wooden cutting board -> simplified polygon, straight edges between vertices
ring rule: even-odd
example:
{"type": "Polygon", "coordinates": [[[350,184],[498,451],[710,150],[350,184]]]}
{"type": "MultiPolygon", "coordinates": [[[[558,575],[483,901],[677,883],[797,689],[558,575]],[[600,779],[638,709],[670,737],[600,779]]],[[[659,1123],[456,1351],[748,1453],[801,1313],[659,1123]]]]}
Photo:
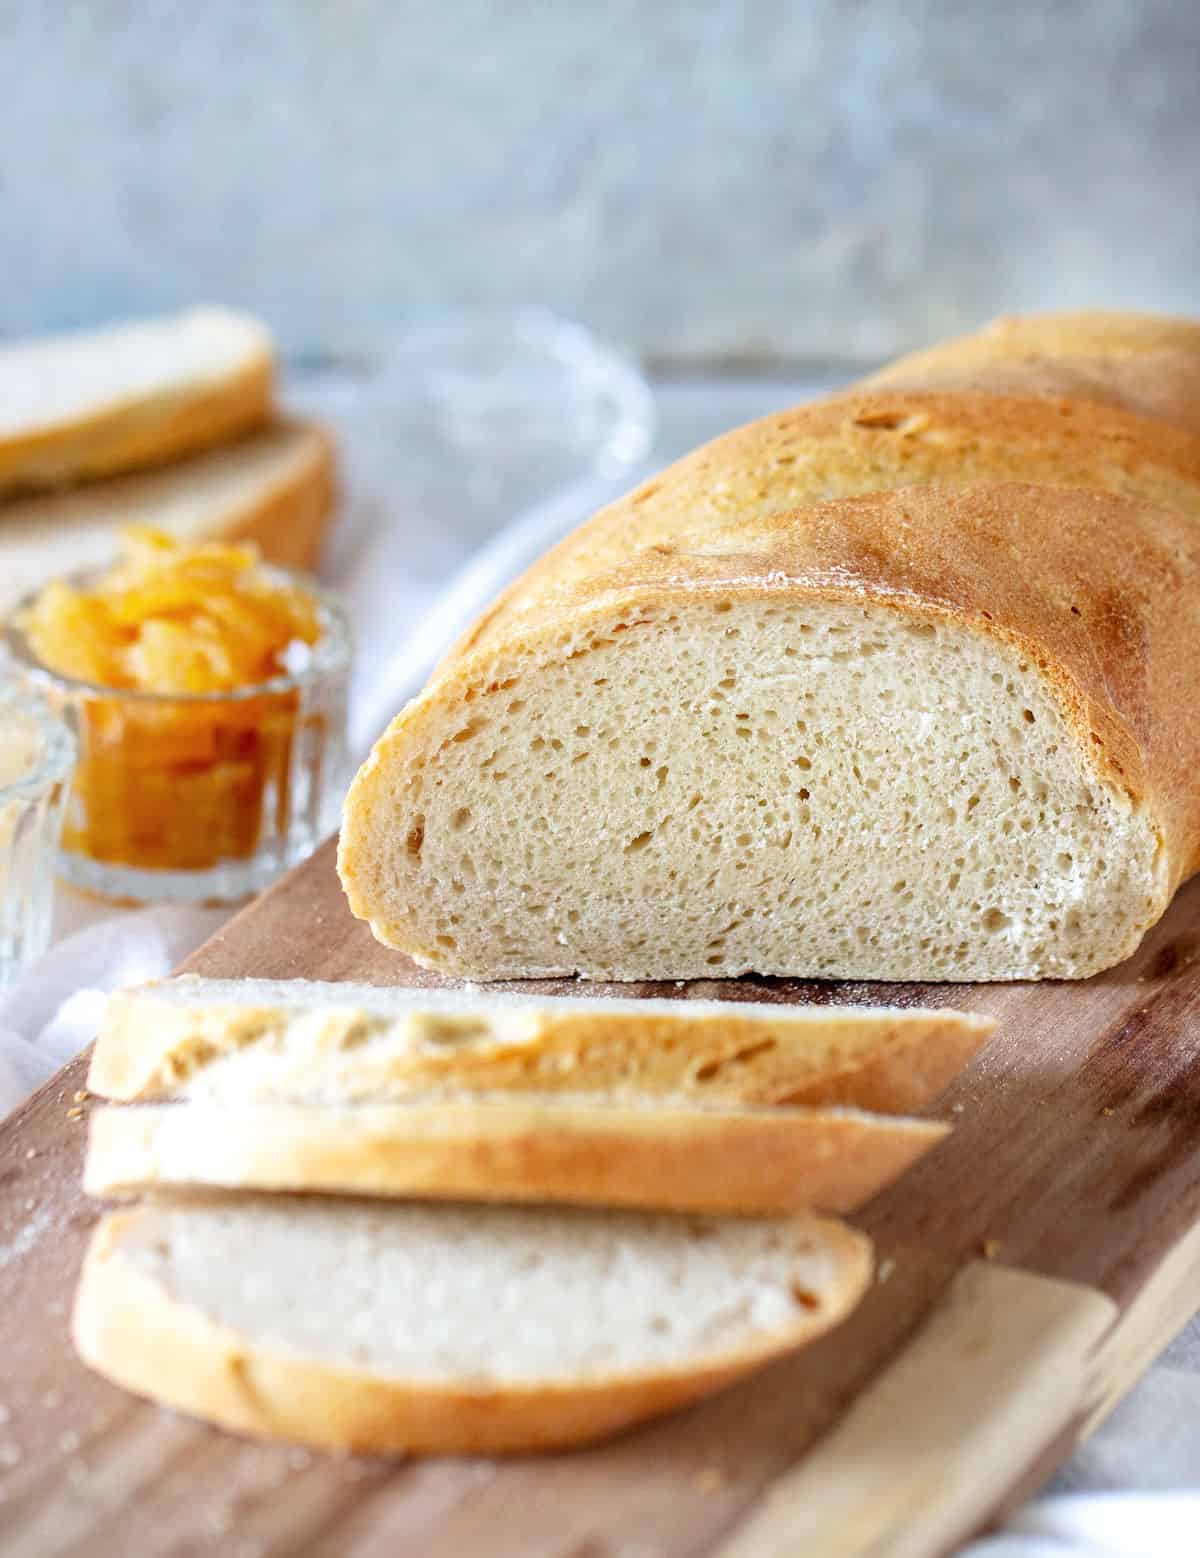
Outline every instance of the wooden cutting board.
{"type": "MultiPolygon", "coordinates": [[[[588,1452],[512,1462],[333,1459],[282,1446],[250,1444],[138,1402],[90,1374],[74,1359],[67,1333],[70,1299],[86,1236],[98,1212],[77,1190],[86,1121],[76,1101],[85,1065],[73,1062],[0,1128],[0,1554],[32,1558],[214,1555],[218,1558],[427,1558],[927,1558],[948,1552],[1042,1482],[1190,1316],[1200,1288],[1200,884],[1195,882],[1129,963],[1083,985],[875,986],[751,980],[690,985],[692,996],[834,1002],[955,1003],[998,1016],[1001,1029],[943,1104],[955,1135],[856,1220],[878,1241],[880,1279],[858,1313],[821,1344],[702,1406],[588,1452]]],[[[299,976],[427,985],[440,982],[376,944],[343,906],[330,845],[220,931],[186,966],[209,975],[299,976]]]]}

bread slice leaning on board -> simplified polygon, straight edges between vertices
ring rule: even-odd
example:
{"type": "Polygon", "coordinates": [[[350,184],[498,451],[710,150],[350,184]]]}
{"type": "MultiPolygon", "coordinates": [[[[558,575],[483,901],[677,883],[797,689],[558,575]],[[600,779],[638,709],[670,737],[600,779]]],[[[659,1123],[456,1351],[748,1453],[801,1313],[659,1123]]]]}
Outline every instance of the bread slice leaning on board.
{"type": "Polygon", "coordinates": [[[66,492],[15,501],[0,509],[0,615],[10,610],[27,594],[62,572],[107,565],[115,557],[120,530],[130,524],[150,525],[181,541],[253,541],[272,564],[304,571],[314,568],[335,506],[336,476],[333,442],[320,426],[302,421],[283,421],[254,432],[234,444],[198,454],[162,469],[112,479],[66,492]]]}
{"type": "Polygon", "coordinates": [[[91,1114],[83,1187],[91,1195],[124,1199],[145,1191],[210,1189],[305,1192],[404,1199],[525,1202],[747,1215],[807,1210],[852,1213],[897,1179],[950,1133],[943,1123],[850,1110],[700,1108],[650,1101],[640,1106],[599,1097],[506,1099],[496,1096],[377,1105],[283,1105],[177,1104],[106,1108],[91,1114]]]}
{"type": "Polygon", "coordinates": [[[215,980],[186,975],[110,995],[90,1064],[88,1088],[112,1100],[183,1100],[220,1106],[380,1103],[484,1093],[558,1095],[602,1092],[617,1101],[669,1100],[689,1105],[848,1107],[888,1114],[920,1113],[956,1078],[996,1026],[990,1017],[945,1009],[817,1006],[701,1000],[552,997],[480,990],[426,990],[300,980],[215,980]]]}
{"type": "Polygon", "coordinates": [[[822,1334],[850,1313],[871,1280],[870,1241],[838,1223],[815,1218],[718,1221],[636,1213],[368,1204],[279,1197],[155,1204],[109,1216],[98,1226],[86,1259],[73,1317],[74,1342],[85,1362],[125,1388],[242,1433],[337,1449],[493,1454],[562,1448],[591,1441],[693,1402],[822,1334]]]}
{"type": "Polygon", "coordinates": [[[253,318],[224,309],[205,306],[176,314],[15,343],[0,348],[0,494],[45,489],[157,465],[237,437],[268,420],[273,389],[274,357],[268,331],[253,318]]]}
{"type": "Polygon", "coordinates": [[[624,980],[770,974],[908,981],[1085,977],[1126,957],[1200,861],[1200,724],[1190,713],[1200,657],[1200,444],[1192,386],[1200,369],[1200,326],[1131,315],[1036,318],[941,350],[927,380],[911,363],[903,387],[869,386],[763,420],[716,440],[597,515],[500,597],[377,743],[348,796],[338,863],[351,906],[382,941],[443,972],[479,979],[570,975],[624,980]],[[946,389],[956,358],[970,389],[946,389]]]}

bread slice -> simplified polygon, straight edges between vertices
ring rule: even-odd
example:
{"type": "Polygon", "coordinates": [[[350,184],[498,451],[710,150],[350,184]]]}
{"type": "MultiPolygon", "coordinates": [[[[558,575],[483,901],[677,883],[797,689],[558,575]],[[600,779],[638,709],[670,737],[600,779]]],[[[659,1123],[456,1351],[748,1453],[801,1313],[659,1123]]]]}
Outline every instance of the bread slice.
{"type": "Polygon", "coordinates": [[[303,981],[216,980],[182,976],[110,996],[87,1081],[92,1092],[114,1099],[181,1099],[218,1105],[379,1103],[487,1092],[532,1094],[545,1101],[559,1094],[602,1093],[608,1103],[670,1100],[691,1105],[850,1107],[890,1114],[919,1114],[959,1073],[995,1026],[991,1018],[944,1009],[812,1006],[694,1000],[553,998],[479,990],[424,990],[303,981]]]}
{"type": "Polygon", "coordinates": [[[253,540],[270,563],[307,571],[315,566],[336,499],[333,444],[322,428],[308,422],[279,422],[230,446],[200,454],[161,470],[109,480],[67,493],[22,500],[0,508],[0,614],[11,610],[21,598],[51,577],[108,563],[116,554],[118,531],[128,523],[154,526],[183,541],[253,540]]]}
{"type": "Polygon", "coordinates": [[[380,1204],[269,1197],[151,1205],[107,1217],[96,1231],[86,1259],[72,1321],[75,1344],[85,1363],[130,1390],[242,1433],[337,1449],[491,1454],[554,1449],[598,1439],[706,1396],[829,1330],[851,1311],[871,1281],[870,1241],[840,1224],[813,1218],[719,1221],[637,1213],[380,1204]]]}
{"type": "Polygon", "coordinates": [[[172,1104],[100,1109],[92,1115],[83,1186],[92,1195],[123,1198],[144,1190],[209,1188],[470,1200],[559,1203],[693,1212],[769,1214],[803,1209],[853,1212],[949,1134],[944,1124],[843,1110],[689,1108],[681,1105],[614,1105],[586,1098],[503,1100],[493,1096],[450,1102],[345,1106],[172,1104]]]}
{"type": "Polygon", "coordinates": [[[159,464],[235,437],[266,421],[269,413],[274,377],[273,351],[267,330],[254,319],[223,309],[209,307],[59,336],[18,342],[0,349],[0,493],[43,489],[159,464]]]}
{"type": "MultiPolygon", "coordinates": [[[[1200,530],[1191,512],[1069,486],[979,479],[797,505],[795,470],[806,450],[771,418],[734,444],[701,451],[583,527],[504,598],[381,737],[350,788],[340,838],[339,868],[351,907],[381,941],[440,971],[473,980],[562,976],[628,980],[767,974],[885,980],[995,980],[1088,976],[1127,957],[1200,861],[1200,730],[1186,693],[1200,658],[1200,530]]],[[[903,417],[885,432],[903,464],[903,417]]],[[[886,460],[862,481],[889,481],[886,460]]]]}

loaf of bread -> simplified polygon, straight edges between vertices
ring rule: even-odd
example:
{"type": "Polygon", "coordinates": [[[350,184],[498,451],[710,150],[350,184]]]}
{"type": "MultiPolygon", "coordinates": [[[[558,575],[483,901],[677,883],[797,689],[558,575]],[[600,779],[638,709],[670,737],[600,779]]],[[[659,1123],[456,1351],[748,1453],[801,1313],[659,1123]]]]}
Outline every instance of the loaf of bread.
{"type": "Polygon", "coordinates": [[[149,1205],[106,1217],[92,1239],[74,1311],[73,1336],[83,1360],[121,1386],[240,1432],[340,1449],[501,1454],[563,1447],[593,1440],[698,1399],[828,1330],[852,1309],[871,1279],[870,1241],[837,1223],[813,1218],[717,1221],[637,1213],[328,1202],[281,1196],[149,1205]]]}
{"type": "Polygon", "coordinates": [[[252,1105],[377,1104],[485,1093],[554,1095],[602,1094],[612,1103],[671,1102],[689,1105],[847,1107],[894,1115],[920,1113],[956,1078],[995,1026],[991,1018],[946,1009],[845,1007],[692,1000],[541,998],[501,992],[421,990],[307,981],[215,980],[186,975],[110,996],[90,1065],[88,1088],[100,1096],[120,1100],[176,1100],[228,1108],[252,1105]]]}
{"type": "Polygon", "coordinates": [[[255,319],[212,307],[49,338],[24,341],[0,348],[0,494],[43,489],[156,465],[237,437],[268,420],[274,377],[274,356],[267,331],[255,319]]]}
{"type": "Polygon", "coordinates": [[[152,526],[181,541],[255,541],[267,562],[306,571],[315,567],[335,500],[335,465],[332,441],[319,426],[299,421],[276,423],[224,447],[198,454],[161,469],[98,482],[66,492],[16,500],[0,509],[0,616],[48,579],[79,569],[105,566],[115,557],[120,529],[131,524],[152,526]]]}
{"type": "Polygon", "coordinates": [[[442,971],[482,979],[573,974],[623,980],[766,974],[893,980],[981,980],[1087,976],[1126,957],[1200,861],[1200,723],[1191,716],[1200,649],[1200,439],[1197,435],[1200,325],[1088,314],[1013,323],[894,368],[896,378],[766,419],[701,449],[596,516],[500,597],[380,739],[355,780],[345,811],[338,866],[352,907],[381,940],[442,971]]]}

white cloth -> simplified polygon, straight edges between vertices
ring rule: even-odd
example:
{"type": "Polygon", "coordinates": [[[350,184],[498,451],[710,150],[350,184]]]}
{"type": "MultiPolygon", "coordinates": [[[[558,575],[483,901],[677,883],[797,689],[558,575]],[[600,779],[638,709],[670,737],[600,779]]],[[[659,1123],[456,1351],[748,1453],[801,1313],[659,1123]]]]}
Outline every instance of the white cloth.
{"type": "MultiPolygon", "coordinates": [[[[529,511],[464,562],[447,589],[439,589],[435,568],[409,567],[405,540],[375,512],[352,518],[333,549],[330,581],[347,593],[358,628],[358,678],[351,697],[351,746],[361,755],[386,720],[419,685],[431,664],[496,590],[613,491],[611,484],[591,482],[529,511]]],[[[7,1112],[92,1038],[106,992],[163,975],[220,926],[222,911],[170,908],[112,911],[61,888],[56,909],[57,944],[15,986],[0,994],[0,1116],[7,1112]]],[[[1200,1488],[1200,1327],[1192,1326],[1063,1471],[1054,1491],[1200,1488]]],[[[969,1558],[1196,1558],[1200,1553],[1200,1495],[1091,1492],[1088,1496],[1059,1496],[1038,1501],[999,1532],[966,1548],[969,1558]]]]}
{"type": "Polygon", "coordinates": [[[965,1548],[963,1558],[1195,1558],[1200,1549],[1200,1495],[1183,1493],[1157,1495],[1128,1493],[1042,1499],[1017,1515],[1001,1531],[965,1548]]]}
{"type": "Polygon", "coordinates": [[[112,990],[163,976],[226,919],[224,911],[161,907],[132,912],[99,910],[87,900],[64,892],[60,915],[95,921],[61,940],[20,980],[7,991],[0,991],[0,1116],[6,1113],[93,1038],[106,994],[112,990]]]}

